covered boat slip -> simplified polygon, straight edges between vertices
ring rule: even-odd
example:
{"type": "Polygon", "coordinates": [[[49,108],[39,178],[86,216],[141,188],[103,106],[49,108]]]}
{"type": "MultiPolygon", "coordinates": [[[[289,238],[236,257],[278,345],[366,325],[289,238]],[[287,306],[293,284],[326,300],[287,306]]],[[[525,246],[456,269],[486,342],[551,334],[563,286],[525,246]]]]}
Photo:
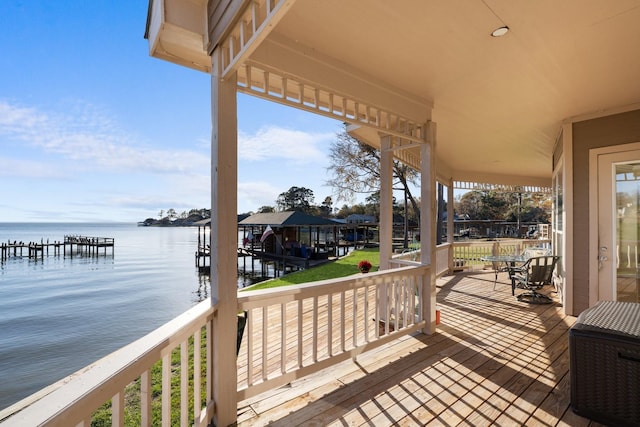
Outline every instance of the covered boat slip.
{"type": "MultiPolygon", "coordinates": [[[[357,231],[365,226],[356,224],[350,224],[327,218],[315,216],[296,211],[285,211],[283,212],[261,213],[252,215],[239,221],[238,226],[239,232],[242,238],[238,248],[238,255],[244,257],[251,257],[264,262],[271,262],[283,271],[290,269],[304,269],[325,263],[345,255],[352,249],[370,244],[367,232],[360,238],[352,238],[348,241],[345,236],[350,232],[352,236],[357,235],[357,231]]],[[[377,224],[368,224],[368,228],[377,224]]]]}
{"type": "MultiPolygon", "coordinates": [[[[437,280],[437,302],[442,318],[435,335],[411,334],[317,373],[293,381],[289,384],[238,402],[238,426],[269,425],[279,426],[314,425],[390,426],[395,425],[457,425],[480,426],[496,425],[577,426],[599,426],[599,424],[577,415],[570,408],[569,358],[567,332],[577,318],[565,315],[551,286],[543,290],[555,299],[551,305],[534,305],[518,302],[511,294],[507,273],[500,273],[497,289],[493,290],[493,272],[481,273],[475,272],[444,276],[437,280]]],[[[238,360],[239,385],[245,380],[247,362],[241,356],[238,360]]]]}

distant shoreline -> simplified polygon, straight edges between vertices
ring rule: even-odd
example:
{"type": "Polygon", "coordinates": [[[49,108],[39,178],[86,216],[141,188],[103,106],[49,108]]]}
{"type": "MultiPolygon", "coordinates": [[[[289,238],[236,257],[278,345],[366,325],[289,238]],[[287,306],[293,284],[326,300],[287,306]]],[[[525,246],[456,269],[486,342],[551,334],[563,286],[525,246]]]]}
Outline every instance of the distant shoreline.
{"type": "Polygon", "coordinates": [[[147,220],[143,221],[137,223],[138,226],[143,227],[181,227],[198,226],[197,222],[201,221],[205,218],[201,218],[193,219],[195,218],[179,219],[172,220],[165,218],[159,220],[148,218],[147,220]]]}

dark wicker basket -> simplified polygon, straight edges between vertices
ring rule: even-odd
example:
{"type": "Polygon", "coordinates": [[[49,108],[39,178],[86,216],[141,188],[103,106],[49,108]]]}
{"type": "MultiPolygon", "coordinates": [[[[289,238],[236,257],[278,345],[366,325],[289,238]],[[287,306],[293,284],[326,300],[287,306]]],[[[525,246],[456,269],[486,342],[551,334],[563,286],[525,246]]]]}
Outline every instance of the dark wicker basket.
{"type": "Polygon", "coordinates": [[[581,314],[569,332],[571,395],[571,406],[577,414],[605,424],[616,426],[640,426],[640,304],[607,301],[603,301],[581,314]]]}

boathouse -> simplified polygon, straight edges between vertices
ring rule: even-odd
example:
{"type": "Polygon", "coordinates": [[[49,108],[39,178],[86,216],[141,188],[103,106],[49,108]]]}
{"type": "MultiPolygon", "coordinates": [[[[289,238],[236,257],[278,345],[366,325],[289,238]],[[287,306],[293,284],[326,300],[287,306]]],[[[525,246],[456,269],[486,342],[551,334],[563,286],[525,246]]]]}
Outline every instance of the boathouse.
{"type": "Polygon", "coordinates": [[[299,258],[317,260],[325,260],[332,256],[339,256],[338,246],[339,230],[345,225],[333,220],[296,211],[284,211],[286,212],[262,213],[254,214],[239,222],[238,226],[243,235],[243,247],[256,250],[263,254],[276,255],[284,255],[299,258]],[[268,236],[263,238],[265,232],[273,233],[272,237],[268,236]]]}

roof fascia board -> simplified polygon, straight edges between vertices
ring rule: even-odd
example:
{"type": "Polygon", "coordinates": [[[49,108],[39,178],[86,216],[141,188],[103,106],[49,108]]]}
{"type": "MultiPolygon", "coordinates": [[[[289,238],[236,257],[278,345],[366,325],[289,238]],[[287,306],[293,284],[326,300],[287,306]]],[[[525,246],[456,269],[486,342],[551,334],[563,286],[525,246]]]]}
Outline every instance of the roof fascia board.
{"type": "Polygon", "coordinates": [[[208,0],[207,17],[209,40],[207,51],[211,55],[213,51],[230,31],[238,20],[240,15],[248,6],[252,0],[234,0],[214,1],[208,0]]]}

